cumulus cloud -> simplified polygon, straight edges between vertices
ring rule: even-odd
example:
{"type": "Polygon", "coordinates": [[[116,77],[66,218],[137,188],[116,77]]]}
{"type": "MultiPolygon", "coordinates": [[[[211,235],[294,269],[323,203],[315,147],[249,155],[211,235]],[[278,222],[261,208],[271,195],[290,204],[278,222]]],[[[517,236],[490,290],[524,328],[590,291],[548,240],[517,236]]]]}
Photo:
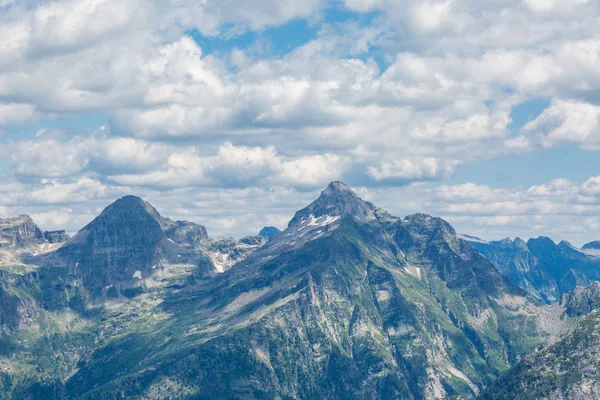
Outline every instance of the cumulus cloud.
{"type": "Polygon", "coordinates": [[[257,147],[235,146],[230,143],[225,143],[219,147],[217,154],[212,156],[199,154],[196,150],[174,153],[170,155],[166,166],[143,174],[114,175],[109,178],[120,184],[165,187],[195,186],[232,187],[241,187],[260,183],[267,184],[277,184],[285,186],[314,187],[318,185],[323,185],[332,180],[339,179],[347,162],[341,157],[329,154],[317,155],[294,158],[280,157],[273,147],[263,148],[257,147]]]}
{"type": "Polygon", "coordinates": [[[470,183],[454,185],[440,185],[433,188],[420,185],[410,185],[399,188],[369,188],[369,199],[384,207],[396,215],[402,215],[419,212],[441,216],[451,222],[459,232],[475,235],[488,240],[519,236],[526,239],[530,237],[549,236],[556,240],[568,240],[579,246],[600,236],[600,177],[594,176],[583,182],[578,182],[565,179],[556,179],[542,184],[525,187],[512,187],[498,188],[470,183]]]}
{"type": "Polygon", "coordinates": [[[27,104],[17,104],[13,103],[5,104],[0,103],[0,127],[3,126],[26,123],[32,121],[35,117],[35,107],[31,105],[27,104]]]}
{"type": "Polygon", "coordinates": [[[377,181],[384,181],[388,180],[404,182],[418,181],[434,179],[439,179],[445,177],[451,176],[457,165],[461,162],[454,160],[448,161],[442,160],[438,160],[434,158],[423,158],[413,160],[407,159],[391,161],[383,161],[379,167],[368,167],[368,174],[377,181]]]}
{"type": "Polygon", "coordinates": [[[562,142],[570,142],[592,147],[600,145],[600,107],[588,103],[573,101],[556,100],[534,120],[526,124],[522,130],[524,134],[533,136],[542,146],[549,147],[562,142]]]}
{"type": "Polygon", "coordinates": [[[598,183],[595,178],[581,184],[560,180],[527,188],[495,188],[469,184],[432,188],[409,183],[447,179],[465,164],[504,155],[513,155],[573,143],[590,150],[600,147],[598,122],[600,102],[600,36],[595,26],[600,14],[599,2],[540,0],[431,0],[420,2],[383,0],[328,2],[324,0],[255,0],[251,9],[242,1],[135,0],[125,2],[112,0],[0,1],[0,126],[5,159],[0,161],[5,193],[0,211],[7,214],[23,204],[52,227],[62,223],[72,227],[122,193],[136,191],[186,219],[205,218],[217,233],[248,232],[266,221],[283,221],[331,179],[348,179],[365,186],[361,191],[385,203],[385,190],[408,195],[395,210],[426,211],[446,215],[470,231],[476,221],[495,234],[512,226],[556,229],[568,215],[594,230],[592,215],[598,183]],[[270,52],[269,29],[303,18],[314,37],[300,44],[270,52]],[[550,106],[522,127],[513,127],[512,113],[518,106],[540,97],[550,100],[550,106]],[[327,7],[346,8],[345,21],[328,20],[327,7]],[[250,203],[252,212],[227,214],[250,203]],[[20,137],[22,131],[40,128],[38,135],[20,137]],[[566,200],[576,215],[560,213],[566,200]],[[240,45],[253,36],[257,42],[247,46],[240,45]],[[86,119],[102,120],[91,128],[86,119]],[[546,224],[542,213],[554,216],[546,224]],[[210,49],[226,42],[224,49],[210,49]],[[268,207],[258,204],[267,197],[268,207]],[[36,127],[18,128],[35,122],[36,127]],[[53,214],[49,206],[61,209],[53,214]]]}
{"type": "Polygon", "coordinates": [[[105,174],[130,171],[134,172],[145,171],[165,161],[173,147],[165,144],[149,143],[138,139],[117,137],[107,137],[101,130],[98,134],[90,137],[79,136],[66,140],[62,138],[60,132],[56,135],[44,132],[32,140],[16,142],[13,146],[11,157],[15,172],[18,176],[49,178],[71,177],[84,172],[93,172],[105,174]]]}

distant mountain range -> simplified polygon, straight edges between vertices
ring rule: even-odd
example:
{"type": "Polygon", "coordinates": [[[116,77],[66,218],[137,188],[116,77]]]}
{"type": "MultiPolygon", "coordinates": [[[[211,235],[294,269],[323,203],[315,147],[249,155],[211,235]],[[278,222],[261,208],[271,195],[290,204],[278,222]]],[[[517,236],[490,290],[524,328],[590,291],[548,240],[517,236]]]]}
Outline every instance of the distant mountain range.
{"type": "Polygon", "coordinates": [[[526,242],[519,238],[488,242],[472,237],[466,237],[470,244],[489,260],[503,275],[535,297],[547,303],[557,301],[562,294],[572,291],[578,286],[585,286],[600,279],[600,257],[599,242],[588,243],[580,249],[563,240],[557,244],[547,237],[540,237],[536,239],[530,239],[526,242]]]}
{"type": "Polygon", "coordinates": [[[268,226],[257,235],[240,239],[210,238],[204,226],[195,223],[169,220],[142,199],[129,195],[113,203],[71,239],[62,232],[43,232],[26,216],[0,221],[0,399],[359,399],[520,398],[518,392],[567,398],[584,393],[598,394],[592,370],[569,373],[568,379],[549,378],[550,360],[564,359],[564,371],[572,371],[575,360],[594,357],[598,341],[577,339],[596,326],[596,308],[599,304],[597,241],[581,249],[544,239],[491,242],[458,234],[448,222],[422,213],[399,218],[361,199],[344,183],[332,182],[315,201],[295,214],[284,231],[268,226]]]}

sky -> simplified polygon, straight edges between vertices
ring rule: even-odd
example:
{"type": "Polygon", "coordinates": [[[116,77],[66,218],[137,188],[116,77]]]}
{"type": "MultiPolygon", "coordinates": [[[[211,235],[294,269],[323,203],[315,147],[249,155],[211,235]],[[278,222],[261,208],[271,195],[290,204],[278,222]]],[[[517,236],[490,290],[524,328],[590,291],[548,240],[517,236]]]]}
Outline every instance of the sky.
{"type": "Polygon", "coordinates": [[[263,225],[285,227],[296,211],[311,202],[330,181],[341,180],[354,187],[359,195],[398,216],[422,212],[446,218],[458,231],[488,239],[547,236],[579,245],[600,237],[600,2],[593,0],[193,0],[0,0],[0,218],[27,213],[44,229],[79,230],[115,199],[131,193],[150,201],[164,216],[203,223],[213,237],[255,235],[263,225]]]}

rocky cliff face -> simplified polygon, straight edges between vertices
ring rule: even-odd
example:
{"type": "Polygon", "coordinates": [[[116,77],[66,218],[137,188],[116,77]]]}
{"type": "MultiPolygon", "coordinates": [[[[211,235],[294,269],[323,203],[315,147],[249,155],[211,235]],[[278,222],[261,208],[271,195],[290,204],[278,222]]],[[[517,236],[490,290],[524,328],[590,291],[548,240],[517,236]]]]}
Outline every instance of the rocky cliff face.
{"type": "Polygon", "coordinates": [[[28,215],[21,215],[16,218],[0,219],[0,248],[23,247],[33,244],[40,244],[45,242],[44,234],[28,215]]]}
{"type": "Polygon", "coordinates": [[[143,280],[158,273],[164,263],[186,263],[199,265],[204,270],[210,270],[214,268],[208,257],[195,247],[207,238],[206,229],[201,225],[181,221],[175,222],[163,217],[149,204],[138,197],[126,196],[107,207],[104,211],[53,254],[44,260],[44,264],[67,268],[70,274],[81,279],[83,287],[94,297],[112,297],[131,296],[143,288],[143,280]]]}
{"type": "Polygon", "coordinates": [[[199,224],[185,221],[178,221],[174,222],[163,218],[163,229],[167,238],[183,246],[194,247],[200,246],[202,242],[208,239],[208,235],[205,227],[199,224]]]}
{"type": "Polygon", "coordinates": [[[63,262],[73,274],[82,277],[84,287],[96,295],[100,295],[114,285],[124,284],[129,286],[151,274],[166,252],[166,243],[160,223],[160,214],[147,203],[137,197],[129,196],[117,201],[105,209],[99,216],[86,226],[56,252],[56,259],[63,262]]]}
{"type": "MultiPolygon", "coordinates": [[[[523,399],[556,400],[583,400],[600,398],[600,358],[600,310],[594,310],[589,313],[579,324],[573,333],[547,349],[529,356],[512,369],[482,394],[481,400],[519,400],[523,399]]],[[[573,295],[581,300],[582,290],[573,295]]],[[[597,293],[598,288],[596,283],[590,291],[597,293]]]]}
{"type": "Polygon", "coordinates": [[[554,243],[551,239],[544,237],[531,239],[526,243],[518,238],[513,241],[507,239],[495,242],[470,241],[470,244],[489,260],[503,275],[535,297],[547,303],[558,301],[562,294],[570,292],[577,286],[585,286],[596,280],[600,279],[600,257],[589,249],[578,249],[566,242],[554,243]]]}
{"type": "Polygon", "coordinates": [[[64,230],[58,230],[56,231],[45,231],[44,233],[44,237],[48,243],[52,244],[63,243],[69,240],[71,238],[66,233],[64,230]]]}
{"type": "Polygon", "coordinates": [[[572,317],[580,316],[584,316],[592,312],[592,311],[600,308],[600,282],[595,282],[585,287],[577,287],[571,292],[562,296],[560,304],[564,305],[567,314],[572,317]]]}
{"type": "Polygon", "coordinates": [[[260,236],[250,236],[237,240],[230,238],[221,238],[205,242],[204,245],[207,253],[213,262],[215,268],[215,272],[221,273],[229,269],[234,265],[242,261],[265,244],[267,240],[260,236]]]}

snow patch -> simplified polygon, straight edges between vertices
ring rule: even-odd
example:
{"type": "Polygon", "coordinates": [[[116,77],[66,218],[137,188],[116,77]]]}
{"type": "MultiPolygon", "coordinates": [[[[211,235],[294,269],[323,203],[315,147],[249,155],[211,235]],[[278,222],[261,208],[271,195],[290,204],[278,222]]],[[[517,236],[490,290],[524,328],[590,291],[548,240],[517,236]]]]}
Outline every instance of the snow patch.
{"type": "Polygon", "coordinates": [[[62,243],[56,243],[52,244],[46,243],[44,244],[36,245],[35,251],[31,254],[35,256],[46,254],[51,252],[57,249],[62,246],[62,243]]]}
{"type": "Polygon", "coordinates": [[[420,267],[412,266],[413,265],[408,265],[404,267],[404,270],[414,277],[418,279],[421,279],[422,276],[420,267]]]}
{"type": "Polygon", "coordinates": [[[229,254],[218,252],[211,253],[209,254],[211,259],[213,262],[216,272],[220,273],[224,272],[227,268],[231,266],[231,262],[229,259],[229,254]]]}
{"type": "Polygon", "coordinates": [[[137,271],[133,274],[133,278],[136,279],[136,278],[140,280],[142,279],[142,272],[138,270],[139,271],[137,271]]]}
{"type": "Polygon", "coordinates": [[[314,215],[310,215],[310,222],[305,226],[324,226],[329,225],[335,222],[340,219],[340,216],[322,216],[318,218],[317,219],[314,215]]]}

